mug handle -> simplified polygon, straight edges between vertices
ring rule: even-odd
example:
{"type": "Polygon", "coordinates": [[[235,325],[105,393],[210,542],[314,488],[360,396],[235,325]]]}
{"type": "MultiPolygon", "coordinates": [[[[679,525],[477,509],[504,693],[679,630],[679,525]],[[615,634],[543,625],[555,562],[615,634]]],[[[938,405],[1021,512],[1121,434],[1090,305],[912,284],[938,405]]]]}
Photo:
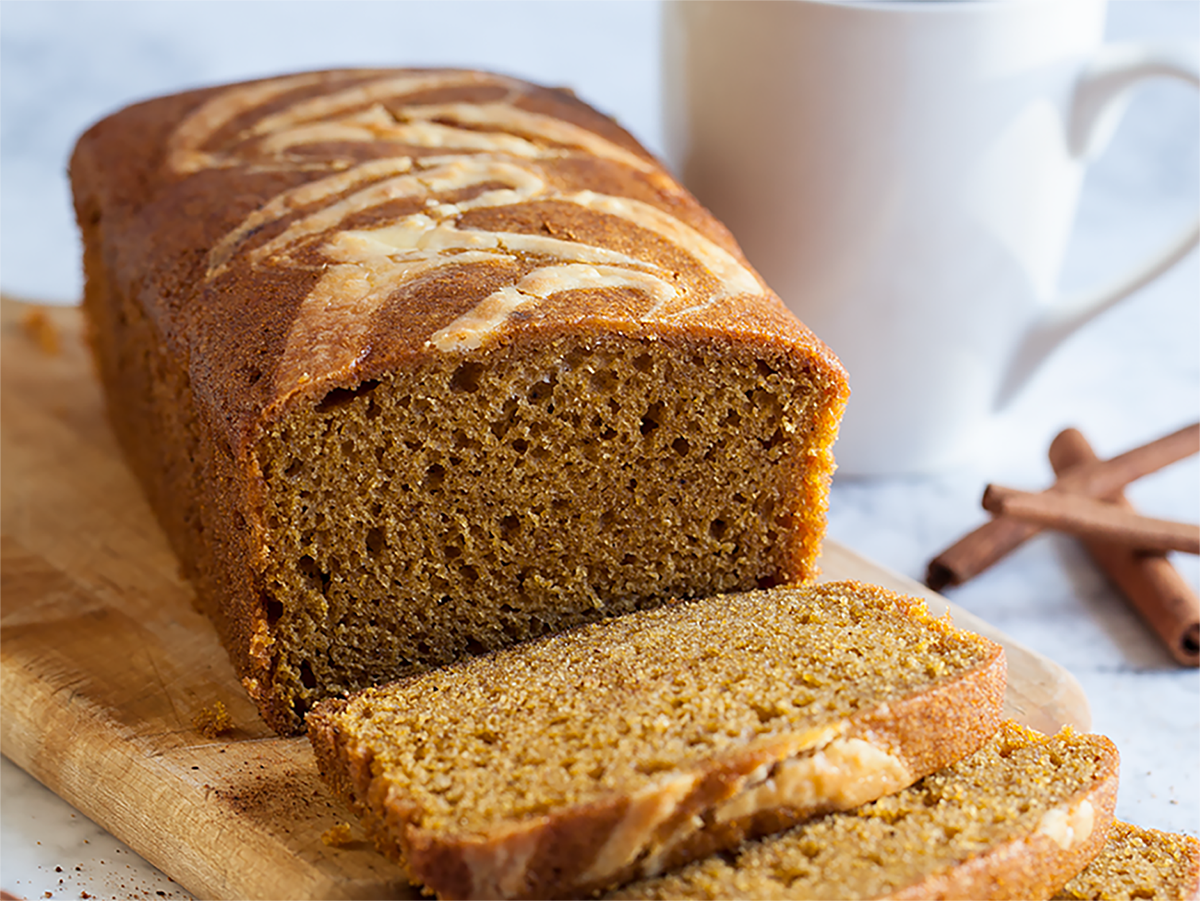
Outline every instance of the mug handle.
{"type": "MultiPolygon", "coordinates": [[[[1072,157],[1085,159],[1097,154],[1110,139],[1134,85],[1147,78],[1166,77],[1178,78],[1200,89],[1200,52],[1194,47],[1113,44],[1103,47],[1081,74],[1072,99],[1067,130],[1067,147],[1072,157]]],[[[1083,325],[1167,271],[1200,244],[1200,216],[1164,245],[1129,271],[1098,288],[1075,296],[1061,297],[1030,330],[1009,368],[995,404],[998,408],[1010,401],[1042,362],[1058,344],[1083,325]]]]}

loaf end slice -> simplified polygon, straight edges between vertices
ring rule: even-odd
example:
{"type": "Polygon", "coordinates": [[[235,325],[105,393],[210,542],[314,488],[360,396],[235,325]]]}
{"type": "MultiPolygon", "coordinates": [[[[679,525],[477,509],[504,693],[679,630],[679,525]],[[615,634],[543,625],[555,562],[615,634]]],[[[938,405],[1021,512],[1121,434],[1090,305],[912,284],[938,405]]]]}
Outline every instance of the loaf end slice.
{"type": "Polygon", "coordinates": [[[1108,841],[1098,855],[1054,896],[1057,901],[1191,901],[1200,895],[1200,842],[1194,837],[1140,827],[1115,820],[1110,831],[1108,841]]]}
{"type": "Polygon", "coordinates": [[[981,750],[901,791],[851,811],[835,813],[739,848],[736,852],[710,857],[662,877],[631,884],[607,896],[616,899],[688,899],[732,897],[751,899],[1033,899],[1050,897],[1063,883],[1095,857],[1107,838],[1116,798],[1119,756],[1109,739],[1065,730],[1052,738],[1007,722],[981,750]]]}
{"type": "Polygon", "coordinates": [[[413,879],[445,898],[579,896],[664,870],[828,811],[846,809],[895,791],[973,751],[998,727],[1005,684],[1005,660],[1000,646],[929,616],[921,602],[858,583],[834,583],[804,588],[780,588],[690,601],[596,623],[320,705],[309,715],[309,732],[321,772],[361,815],[383,851],[406,864],[413,879]]]}

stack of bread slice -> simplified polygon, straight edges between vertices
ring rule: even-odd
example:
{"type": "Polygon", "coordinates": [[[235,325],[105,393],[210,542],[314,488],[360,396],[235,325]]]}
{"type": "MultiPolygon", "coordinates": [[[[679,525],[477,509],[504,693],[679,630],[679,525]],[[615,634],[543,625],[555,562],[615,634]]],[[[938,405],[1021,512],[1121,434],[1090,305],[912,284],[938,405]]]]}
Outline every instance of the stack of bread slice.
{"type": "MultiPolygon", "coordinates": [[[[309,732],[322,773],[359,813],[381,849],[406,866],[412,878],[440,897],[801,898],[1004,898],[1103,897],[1128,874],[1126,834],[1099,858],[1112,829],[1118,774],[1118,752],[1107,738],[1070,731],[1049,737],[1000,719],[1005,680],[1002,648],[929,615],[921,602],[859,583],[834,583],[713,597],[605,621],[321,704],[309,715],[309,732]]],[[[1172,898],[1196,891],[1196,842],[1174,838],[1168,858],[1185,860],[1173,878],[1145,853],[1139,891],[1156,878],[1172,898]]]]}

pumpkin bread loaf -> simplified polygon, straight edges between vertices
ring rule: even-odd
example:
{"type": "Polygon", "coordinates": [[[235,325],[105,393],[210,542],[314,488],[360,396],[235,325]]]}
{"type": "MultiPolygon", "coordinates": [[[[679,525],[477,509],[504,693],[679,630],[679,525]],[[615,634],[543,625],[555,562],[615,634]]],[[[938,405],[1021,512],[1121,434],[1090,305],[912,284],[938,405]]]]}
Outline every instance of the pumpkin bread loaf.
{"type": "Polygon", "coordinates": [[[981,750],[901,791],[849,812],[831,814],[725,854],[712,856],[662,877],[629,885],[608,897],[623,899],[916,899],[920,898],[1019,899],[1048,898],[1099,852],[1106,839],[1116,800],[1119,756],[1107,738],[1065,731],[1051,738],[1007,722],[981,750]]]}
{"type": "Polygon", "coordinates": [[[659,872],[831,810],[847,809],[899,789],[979,748],[999,725],[1006,679],[1001,647],[929,616],[920,602],[857,583],[832,583],[808,588],[779,588],[691,601],[609,619],[317,705],[307,720],[321,773],[362,817],[381,850],[407,865],[410,877],[443,897],[575,897],[659,872]]]}
{"type": "Polygon", "coordinates": [[[730,236],[629,134],[570,94],[491,74],[458,70],[351,70],[300,74],[185,93],[129,107],[93,126],[78,142],[69,170],[85,248],[85,311],[114,429],[263,718],[279,732],[295,732],[317,699],[582,623],[666,602],[809,579],[823,538],[832,443],[848,391],[842,366],[759,279],[730,236]]]}
{"type": "Polygon", "coordinates": [[[1139,827],[1115,820],[1110,831],[1108,841],[1097,857],[1054,896],[1056,901],[1191,901],[1200,895],[1200,843],[1193,837],[1139,827]]]}

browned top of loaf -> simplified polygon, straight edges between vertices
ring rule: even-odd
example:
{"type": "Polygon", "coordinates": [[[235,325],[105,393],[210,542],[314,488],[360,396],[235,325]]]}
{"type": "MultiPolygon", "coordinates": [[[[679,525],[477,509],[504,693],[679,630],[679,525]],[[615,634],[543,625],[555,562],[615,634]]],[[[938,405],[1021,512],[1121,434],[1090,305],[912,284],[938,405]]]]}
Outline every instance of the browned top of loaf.
{"type": "Polygon", "coordinates": [[[434,351],[459,352],[475,341],[504,342],[522,330],[606,330],[638,336],[715,335],[780,347],[841,380],[841,367],[825,347],[792,316],[749,267],[730,235],[628,133],[566,91],[541,88],[507,77],[463,70],[346,70],[302,74],[188,92],[131,106],[98,123],[81,138],[70,165],[80,222],[101,224],[104,259],[119,288],[146,310],[172,353],[184,361],[202,411],[225,425],[235,451],[244,451],[284,405],[366,380],[434,351]],[[470,310],[478,314],[472,328],[457,329],[470,310]]]}

